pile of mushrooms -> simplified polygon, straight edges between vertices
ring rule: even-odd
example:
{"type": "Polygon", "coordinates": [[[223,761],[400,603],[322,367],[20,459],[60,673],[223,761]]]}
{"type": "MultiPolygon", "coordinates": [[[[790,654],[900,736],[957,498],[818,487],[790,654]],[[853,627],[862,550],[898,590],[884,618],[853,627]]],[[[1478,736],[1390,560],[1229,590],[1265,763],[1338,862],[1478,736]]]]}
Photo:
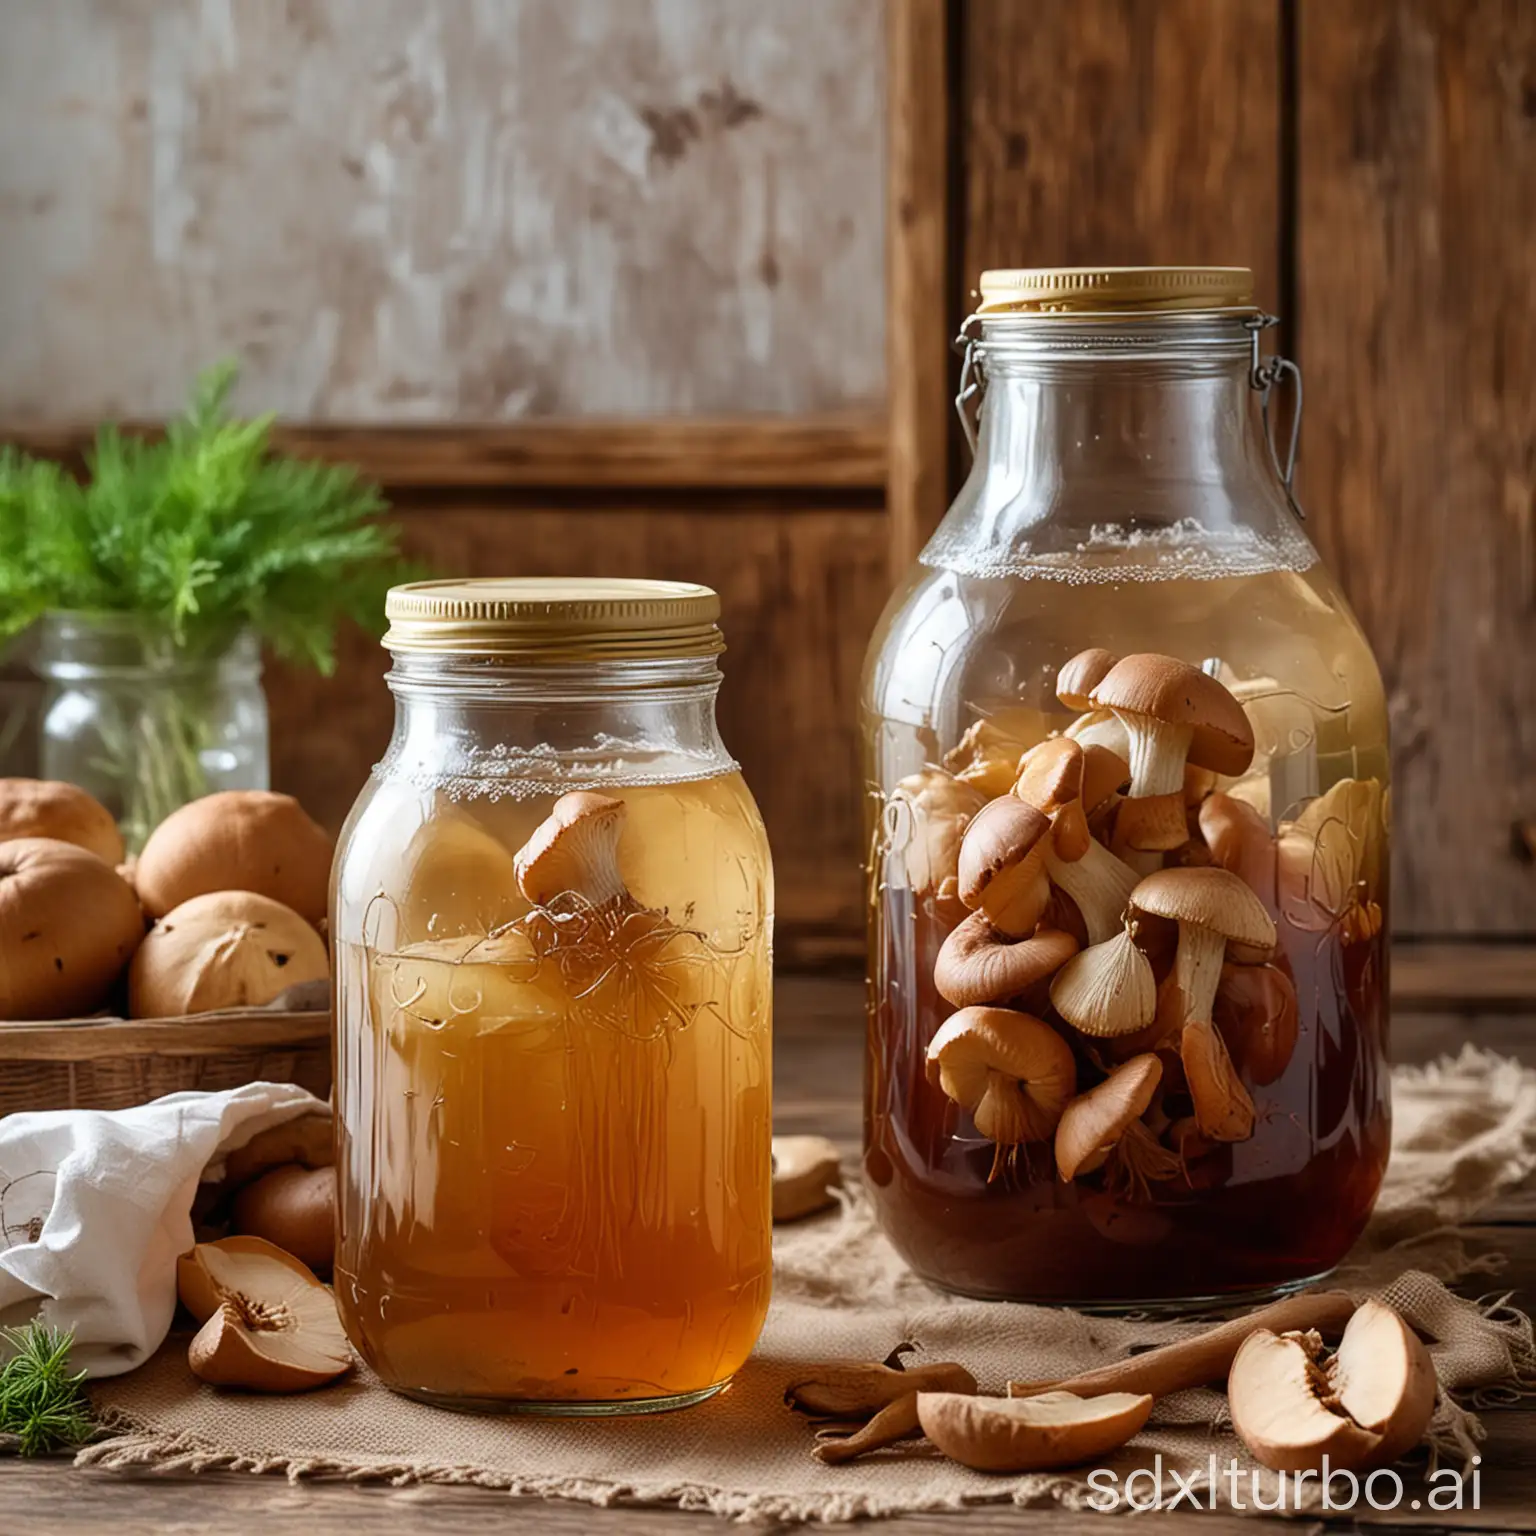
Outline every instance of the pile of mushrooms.
{"type": "Polygon", "coordinates": [[[991,1176],[1000,1176],[1021,1146],[1049,1145],[1060,1179],[1096,1181],[1115,1199],[1144,1202],[1164,1186],[1219,1181],[1224,1147],[1250,1138],[1261,1115],[1253,1094],[1283,1076],[1295,1051],[1299,1022],[1295,986],[1276,925],[1355,944],[1380,932],[1373,831],[1384,813],[1376,781],[1343,780],[1276,829],[1242,795],[1255,767],[1255,729],[1245,705],[1217,676],[1169,656],[1088,650],[1070,660],[1057,675],[1057,696],[1077,717],[1062,732],[1025,743],[1023,721],[970,733],[946,763],[902,781],[893,800],[912,823],[903,845],[906,874],[947,932],[933,969],[934,988],[956,1011],[940,1025],[926,1053],[927,1076],[996,1148],[991,1176]]]}
{"type": "Polygon", "coordinates": [[[903,1343],[883,1362],[837,1361],[806,1367],[784,1392],[787,1405],[818,1422],[814,1456],[832,1466],[924,1437],[949,1459],[980,1472],[1013,1473],[1088,1465],[1130,1441],[1145,1425],[1159,1397],[1225,1382],[1232,1427],[1257,1462],[1274,1471],[1362,1470],[1391,1464],[1420,1444],[1433,1415],[1439,1387],[1429,1350],[1398,1312],[1375,1298],[1357,1304],[1346,1292],[1316,1292],[1286,1299],[1174,1342],[1065,1379],[1008,1383],[1006,1396],[982,1395],[972,1372],[956,1362],[905,1363],[915,1346],[903,1343]],[[1325,1338],[1339,1341],[1330,1355],[1325,1338]]]}

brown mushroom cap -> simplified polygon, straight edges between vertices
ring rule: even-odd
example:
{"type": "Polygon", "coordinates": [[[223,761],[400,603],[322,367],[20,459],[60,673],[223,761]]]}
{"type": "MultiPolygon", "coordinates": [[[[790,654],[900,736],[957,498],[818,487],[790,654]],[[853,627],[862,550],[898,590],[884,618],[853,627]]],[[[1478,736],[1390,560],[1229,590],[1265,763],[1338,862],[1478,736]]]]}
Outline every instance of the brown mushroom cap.
{"type": "Polygon", "coordinates": [[[28,838],[46,838],[69,843],[88,850],[113,867],[124,861],[124,844],[115,821],[106,808],[85,790],[66,782],[25,778],[0,778],[0,841],[28,838]]]}
{"type": "Polygon", "coordinates": [[[1226,870],[1213,867],[1173,867],[1143,877],[1131,894],[1131,905],[1142,912],[1207,929],[1246,949],[1267,952],[1276,943],[1276,927],[1257,896],[1244,881],[1226,870]]]}
{"type": "Polygon", "coordinates": [[[543,907],[562,894],[573,892],[598,906],[623,897],[627,892],[617,864],[617,846],[627,809],[623,801],[593,792],[575,791],[562,796],[515,857],[514,864],[519,887],[528,900],[543,907]]]}
{"type": "Polygon", "coordinates": [[[1076,1064],[1071,1048],[1051,1026],[1031,1015],[994,1007],[966,1007],[944,1022],[927,1049],[927,1074],[953,1100],[971,1113],[979,1133],[999,1142],[1042,1140],[1051,1134],[1076,1086],[1076,1064]]]}
{"type": "Polygon", "coordinates": [[[1097,1086],[1067,1104],[1056,1129],[1055,1152],[1060,1177],[1067,1182],[1089,1167],[1098,1154],[1106,1153],[1147,1110],[1162,1076],[1162,1065],[1155,1053],[1145,1053],[1128,1059],[1097,1086]]]}
{"type": "Polygon", "coordinates": [[[1200,830],[1217,865],[1242,879],[1258,896],[1272,916],[1277,912],[1277,844],[1266,821],[1252,806],[1225,793],[1211,793],[1201,804],[1198,817],[1200,830]]]}
{"type": "Polygon", "coordinates": [[[1114,794],[1125,789],[1131,781],[1131,769],[1127,760],[1118,753],[1095,742],[1089,742],[1083,749],[1083,760],[1081,797],[1085,811],[1093,813],[1114,794]]]}
{"type": "Polygon", "coordinates": [[[1085,712],[1090,708],[1090,698],[1097,685],[1116,665],[1118,658],[1106,649],[1094,647],[1084,650],[1063,665],[1057,676],[1056,693],[1059,700],[1069,708],[1085,712]]]}
{"type": "Polygon", "coordinates": [[[1040,810],[1011,795],[1004,795],[987,803],[968,824],[961,846],[958,867],[959,895],[966,906],[974,909],[980,904],[988,886],[1001,874],[1023,862],[1050,829],[1050,821],[1040,810]]]}
{"type": "Polygon", "coordinates": [[[1139,653],[1120,659],[1099,682],[1091,694],[1091,705],[1125,714],[1150,716],[1167,724],[1190,727],[1193,732],[1186,760],[1225,775],[1237,775],[1247,771],[1255,750],[1252,726],[1240,704],[1217,679],[1179,660],[1154,653],[1139,653]]]}
{"type": "Polygon", "coordinates": [[[1066,737],[1053,737],[1030,749],[1021,760],[1019,775],[1012,789],[1015,796],[1045,813],[1053,813],[1082,798],[1086,754],[1076,741],[1066,737]]]}
{"type": "Polygon", "coordinates": [[[994,931],[985,912],[972,912],[946,939],[935,962],[934,983],[940,995],[957,1008],[1008,1001],[1051,975],[1078,951],[1077,939],[1064,931],[1042,928],[1031,937],[1016,941],[994,931]]]}

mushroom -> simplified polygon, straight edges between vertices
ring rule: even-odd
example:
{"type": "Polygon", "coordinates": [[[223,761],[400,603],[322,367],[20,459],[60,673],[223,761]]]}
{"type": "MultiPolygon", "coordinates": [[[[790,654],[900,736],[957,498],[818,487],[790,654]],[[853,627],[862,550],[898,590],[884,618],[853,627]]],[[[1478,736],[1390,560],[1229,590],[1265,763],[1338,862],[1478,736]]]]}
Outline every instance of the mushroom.
{"type": "Polygon", "coordinates": [[[1179,1037],[1179,1055],[1193,1103],[1197,1128],[1204,1137],[1221,1142],[1243,1141],[1252,1135],[1256,1114],[1251,1096],[1240,1080],[1222,1036],[1212,1021],[1196,1018],[1186,1023],[1179,1037]]]}
{"type": "Polygon", "coordinates": [[[1021,706],[1004,706],[977,720],[968,728],[955,748],[945,754],[944,765],[962,781],[974,787],[989,799],[1007,793],[1017,775],[1019,761],[1027,750],[1047,734],[1048,718],[1039,711],[1021,706]]]}
{"type": "Polygon", "coordinates": [[[1325,1460],[1334,1469],[1349,1470],[1392,1462],[1419,1442],[1432,1416],[1437,1390],[1434,1366],[1423,1344],[1392,1308],[1370,1299],[1353,1313],[1334,1356],[1325,1361],[1317,1332],[1276,1334],[1264,1328],[1250,1335],[1236,1354],[1228,1380],[1229,1408],[1234,1429],[1260,1464],[1281,1472],[1321,1471],[1325,1460]]]}
{"type": "Polygon", "coordinates": [[[1082,651],[1065,663],[1057,674],[1056,693],[1059,700],[1070,709],[1086,711],[1092,708],[1091,696],[1095,688],[1116,664],[1119,658],[1106,649],[1095,647],[1082,651]]]}
{"type": "Polygon", "coordinates": [[[948,1097],[970,1113],[979,1133],[1002,1146],[1048,1139],[1076,1088],[1076,1063],[1070,1046],[1047,1024],[1031,1015],[993,1007],[964,1007],[942,1025],[927,1049],[927,1072],[948,1097]]]}
{"type": "Polygon", "coordinates": [[[1287,974],[1274,965],[1238,965],[1224,964],[1214,1005],[1213,1020],[1232,1050],[1238,1067],[1254,1084],[1267,1085],[1277,1080],[1284,1072],[1294,1053],[1299,1031],[1298,1003],[1294,986],[1287,974]]]}
{"type": "Polygon", "coordinates": [[[1095,708],[1111,708],[1128,732],[1132,780],[1128,799],[1120,808],[1116,830],[1129,846],[1143,851],[1174,849],[1188,840],[1184,801],[1184,770],[1187,762],[1228,775],[1240,774],[1249,766],[1253,752],[1252,728],[1240,705],[1220,681],[1172,657],[1146,653],[1123,657],[1099,682],[1090,695],[1095,708]]]}
{"type": "Polygon", "coordinates": [[[954,909],[945,915],[957,920],[962,908],[955,891],[960,844],[967,825],[987,801],[978,789],[940,768],[926,768],[899,781],[891,798],[892,807],[903,807],[910,820],[900,847],[907,880],[916,898],[929,897],[954,909]]]}
{"type": "Polygon", "coordinates": [[[1385,824],[1385,800],[1378,780],[1344,779],[1305,806],[1297,820],[1281,823],[1277,841],[1278,900],[1282,916],[1295,927],[1316,932],[1339,926],[1346,943],[1353,937],[1369,938],[1381,929],[1380,907],[1369,896],[1380,880],[1382,830],[1385,824]],[[1351,917],[1357,908],[1364,914],[1363,921],[1351,917]]]}
{"type": "Polygon", "coordinates": [[[1080,1465],[1095,1460],[1129,1441],[1145,1425],[1155,1400],[1149,1395],[1115,1393],[1085,1399],[1062,1391],[1025,1398],[980,1397],[963,1394],[921,1392],[918,1397],[918,1419],[925,1436],[950,1459],[975,1470],[990,1472],[1022,1472],[1080,1465]]]}
{"type": "Polygon", "coordinates": [[[1169,868],[1144,877],[1131,894],[1131,905],[1139,911],[1176,921],[1179,935],[1172,979],[1183,995],[1183,1020],[1210,1020],[1224,957],[1230,943],[1236,952],[1233,958],[1264,959],[1276,943],[1275,925],[1250,887],[1235,875],[1221,868],[1169,868]]]}
{"type": "Polygon", "coordinates": [[[618,845],[626,813],[624,801],[590,791],[575,791],[561,796],[514,859],[517,883],[525,898],[539,907],[546,907],[569,892],[593,908],[621,907],[632,902],[618,863],[618,845]]]}
{"type": "Polygon", "coordinates": [[[1024,937],[1034,932],[1050,896],[1044,867],[1051,823],[1043,813],[1010,794],[988,802],[966,828],[958,861],[958,895],[968,909],[985,911],[995,929],[1012,937],[1024,937]]]}
{"type": "Polygon", "coordinates": [[[1153,1022],[1156,1008],[1156,984],[1152,965],[1134,941],[1129,929],[1123,927],[1115,937],[1085,949],[1066,961],[1051,984],[1051,1001],[1057,1012],[1081,1033],[1097,1038],[1117,1038],[1145,1028],[1153,1022]]]}
{"type": "Polygon", "coordinates": [[[971,913],[946,939],[935,962],[934,983],[940,995],[957,1008],[980,1004],[1003,1003],[1024,993],[1031,986],[1051,976],[1078,951],[1078,942],[1069,932],[1041,927],[1029,938],[1017,941],[995,931],[984,910],[971,913]]]}
{"type": "Polygon", "coordinates": [[[1199,829],[1216,864],[1244,881],[1258,897],[1272,918],[1278,915],[1276,874],[1277,854],[1276,841],[1263,817],[1250,804],[1219,791],[1209,795],[1199,807],[1199,829]]]}
{"type": "Polygon", "coordinates": [[[1125,726],[1112,709],[1090,709],[1066,727],[1063,734],[1079,743],[1085,750],[1090,746],[1099,746],[1128,762],[1130,755],[1130,736],[1125,726]]]}
{"type": "Polygon", "coordinates": [[[1154,1054],[1146,1053],[1127,1060],[1099,1084],[1068,1103],[1055,1130],[1055,1154],[1059,1175],[1064,1182],[1100,1168],[1124,1135],[1147,1111],[1162,1075],[1162,1065],[1154,1054]]]}
{"type": "Polygon", "coordinates": [[[813,1135],[773,1136],[771,1144],[772,1172],[772,1217],[775,1222],[793,1221],[828,1208],[836,1203],[835,1188],[840,1182],[840,1159],[835,1145],[825,1137],[813,1135]]]}
{"type": "Polygon", "coordinates": [[[269,1392],[301,1391],[331,1381],[351,1368],[352,1358],[331,1292],[296,1258],[261,1238],[242,1236],[196,1246],[176,1261],[179,1298],[202,1326],[190,1344],[188,1360],[194,1375],[213,1384],[269,1392]]]}
{"type": "Polygon", "coordinates": [[[1053,835],[1043,853],[1045,876],[1075,902],[1082,916],[1090,944],[1106,943],[1120,926],[1129,895],[1140,877],[1090,835],[1086,811],[1097,808],[1129,774],[1123,760],[1102,748],[1083,749],[1069,737],[1058,737],[1041,744],[1025,757],[1013,794],[1052,819],[1053,835]]]}

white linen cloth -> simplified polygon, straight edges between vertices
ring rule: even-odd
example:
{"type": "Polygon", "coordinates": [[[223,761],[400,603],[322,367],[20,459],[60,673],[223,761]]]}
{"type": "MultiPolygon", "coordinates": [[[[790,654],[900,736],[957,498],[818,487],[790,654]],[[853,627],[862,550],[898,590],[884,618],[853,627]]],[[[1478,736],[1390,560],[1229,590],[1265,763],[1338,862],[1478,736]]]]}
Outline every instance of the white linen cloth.
{"type": "Polygon", "coordinates": [[[307,1113],[329,1113],[329,1105],[293,1085],[257,1083],[218,1093],[182,1092],[122,1111],[65,1110],[13,1113],[0,1119],[0,1326],[17,1327],[34,1318],[75,1333],[70,1359],[92,1379],[120,1375],[148,1360],[169,1332],[176,1305],[175,1260],[194,1245],[191,1208],[200,1180],[220,1176],[222,1159],[265,1129],[307,1113]]]}

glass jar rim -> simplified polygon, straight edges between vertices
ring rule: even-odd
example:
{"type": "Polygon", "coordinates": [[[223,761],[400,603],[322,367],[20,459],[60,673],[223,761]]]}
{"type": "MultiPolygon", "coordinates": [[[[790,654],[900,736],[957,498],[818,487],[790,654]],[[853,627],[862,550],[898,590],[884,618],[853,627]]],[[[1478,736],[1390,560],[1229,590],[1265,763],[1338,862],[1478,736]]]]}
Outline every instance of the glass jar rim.
{"type": "Polygon", "coordinates": [[[484,657],[529,664],[566,665],[585,662],[647,661],[715,657],[725,649],[718,623],[720,600],[712,589],[695,583],[629,578],[557,577],[499,577],[437,580],[404,584],[388,591],[385,608],[389,628],[381,643],[392,652],[484,657]]]}

